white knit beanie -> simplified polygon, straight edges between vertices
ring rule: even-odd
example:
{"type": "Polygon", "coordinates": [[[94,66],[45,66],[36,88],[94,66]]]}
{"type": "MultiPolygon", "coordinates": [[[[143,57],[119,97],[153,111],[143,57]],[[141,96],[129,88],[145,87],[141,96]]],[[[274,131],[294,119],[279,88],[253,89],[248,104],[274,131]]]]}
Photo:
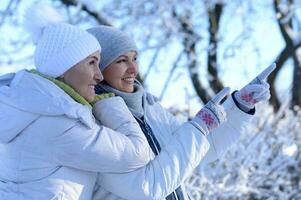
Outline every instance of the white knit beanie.
{"type": "Polygon", "coordinates": [[[56,78],[61,75],[76,64],[83,60],[90,55],[98,50],[100,51],[101,47],[95,37],[86,31],[69,24],[63,22],[63,21],[59,14],[51,7],[45,4],[39,4],[32,7],[26,12],[24,24],[26,29],[30,32],[35,43],[37,44],[34,55],[35,66],[40,73],[56,78]]]}

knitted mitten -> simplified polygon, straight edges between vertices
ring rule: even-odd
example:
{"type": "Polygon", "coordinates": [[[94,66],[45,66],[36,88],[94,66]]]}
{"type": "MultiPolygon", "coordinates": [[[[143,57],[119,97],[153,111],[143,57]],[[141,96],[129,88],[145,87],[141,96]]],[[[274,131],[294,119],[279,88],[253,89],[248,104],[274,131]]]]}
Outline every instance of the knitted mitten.
{"type": "Polygon", "coordinates": [[[272,65],[268,67],[254,79],[240,90],[234,94],[235,99],[236,99],[239,104],[239,106],[243,111],[247,112],[254,108],[256,103],[262,101],[267,101],[270,97],[270,92],[269,90],[270,86],[265,80],[272,71],[276,68],[276,64],[272,64],[272,65]]]}
{"type": "Polygon", "coordinates": [[[230,92],[230,88],[226,87],[228,88],[225,88],[221,91],[202,108],[190,122],[196,127],[206,136],[214,129],[218,127],[221,124],[226,121],[226,113],[224,110],[223,105],[222,107],[221,102],[230,92]]]}

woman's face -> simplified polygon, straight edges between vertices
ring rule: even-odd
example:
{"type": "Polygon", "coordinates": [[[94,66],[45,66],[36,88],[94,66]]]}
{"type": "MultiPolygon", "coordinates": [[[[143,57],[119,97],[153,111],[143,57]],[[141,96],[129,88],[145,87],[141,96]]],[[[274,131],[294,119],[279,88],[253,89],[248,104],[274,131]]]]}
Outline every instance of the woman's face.
{"type": "Polygon", "coordinates": [[[120,91],[130,93],[134,91],[134,81],[137,75],[138,71],[138,66],[136,61],[137,57],[137,53],[134,51],[130,51],[120,56],[114,61],[109,65],[107,66],[103,72],[104,80],[112,87],[120,91]]]}
{"type": "Polygon", "coordinates": [[[100,55],[99,51],[96,51],[96,52],[92,54],[80,62],[75,65],[64,73],[60,78],[62,81],[70,86],[89,102],[93,101],[95,97],[95,93],[94,89],[96,84],[104,79],[99,69],[100,55]]]}

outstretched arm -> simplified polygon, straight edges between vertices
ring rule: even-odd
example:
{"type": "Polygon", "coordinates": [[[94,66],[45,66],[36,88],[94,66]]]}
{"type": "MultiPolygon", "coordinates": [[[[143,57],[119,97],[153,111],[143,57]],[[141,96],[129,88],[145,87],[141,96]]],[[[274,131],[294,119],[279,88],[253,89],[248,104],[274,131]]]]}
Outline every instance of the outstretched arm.
{"type": "MultiPolygon", "coordinates": [[[[205,155],[210,147],[206,138],[210,131],[216,128],[226,120],[226,117],[223,109],[219,104],[222,98],[229,93],[229,89],[225,89],[218,94],[211,102],[205,105],[191,122],[187,122],[177,128],[168,142],[162,145],[161,153],[157,156],[144,167],[129,173],[122,173],[118,174],[114,173],[104,173],[99,176],[98,184],[100,184],[102,188],[126,199],[162,199],[169,195],[173,191],[189,176],[205,155]],[[116,187],[116,185],[120,185],[123,187],[116,187]]],[[[95,199],[101,199],[100,194],[96,192],[94,198],[95,199]]]]}
{"type": "Polygon", "coordinates": [[[232,93],[231,97],[226,100],[223,105],[227,114],[227,122],[223,124],[212,132],[208,138],[210,145],[210,149],[201,163],[200,167],[205,165],[210,162],[214,161],[223,155],[230,146],[236,142],[239,138],[244,129],[251,119],[253,114],[255,113],[255,105],[259,102],[268,100],[270,96],[269,86],[265,80],[271,73],[275,68],[275,63],[263,70],[256,78],[254,78],[251,82],[245,86],[240,90],[236,92],[232,93]]]}

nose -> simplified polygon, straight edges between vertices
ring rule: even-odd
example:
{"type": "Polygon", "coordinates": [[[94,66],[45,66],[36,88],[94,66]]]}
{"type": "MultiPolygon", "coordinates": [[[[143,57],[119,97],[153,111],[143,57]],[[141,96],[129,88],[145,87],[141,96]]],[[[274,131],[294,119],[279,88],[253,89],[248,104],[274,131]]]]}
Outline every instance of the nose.
{"type": "Polygon", "coordinates": [[[104,79],[102,74],[98,66],[96,67],[95,68],[95,76],[94,76],[96,81],[97,81],[98,84],[100,82],[103,81],[103,79],[104,79]]]}
{"type": "Polygon", "coordinates": [[[138,66],[136,62],[129,62],[127,71],[128,73],[137,75],[138,71],[138,66]]]}

